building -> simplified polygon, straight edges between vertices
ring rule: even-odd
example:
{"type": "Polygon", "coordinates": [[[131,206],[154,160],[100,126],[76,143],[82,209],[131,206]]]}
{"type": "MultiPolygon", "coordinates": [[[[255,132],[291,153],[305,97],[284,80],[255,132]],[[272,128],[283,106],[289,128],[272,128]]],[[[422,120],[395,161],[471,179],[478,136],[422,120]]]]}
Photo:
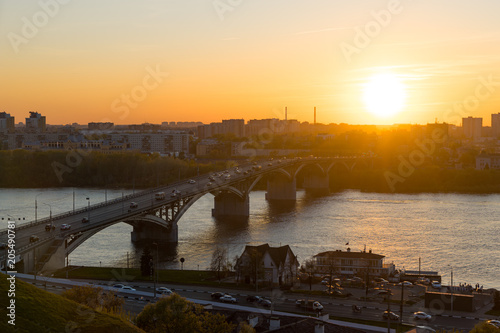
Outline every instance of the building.
{"type": "Polygon", "coordinates": [[[0,133],[4,133],[5,134],[14,132],[15,128],[15,118],[13,117],[9,114],[5,112],[0,112],[0,133]]]}
{"type": "Polygon", "coordinates": [[[500,154],[486,154],[484,151],[480,153],[482,154],[477,155],[476,158],[476,168],[477,170],[490,169],[500,169],[500,154]]]}
{"type": "Polygon", "coordinates": [[[463,132],[465,136],[466,137],[475,140],[479,140],[479,139],[482,135],[482,118],[477,118],[470,117],[466,118],[462,118],[462,122],[463,132]]]}
{"type": "Polygon", "coordinates": [[[214,135],[221,134],[232,134],[238,137],[245,137],[245,126],[244,119],[230,119],[228,120],[224,120],[220,123],[213,122],[208,125],[200,125],[197,127],[198,137],[202,139],[213,137],[214,135]]]}
{"type": "Polygon", "coordinates": [[[26,124],[25,131],[28,133],[38,133],[42,132],[42,133],[46,131],[46,117],[41,115],[40,113],[32,111],[30,111],[30,117],[26,118],[26,124]]]}
{"type": "Polygon", "coordinates": [[[492,136],[495,138],[500,138],[500,113],[496,113],[498,114],[492,114],[491,117],[491,126],[492,136]]]}
{"type": "Polygon", "coordinates": [[[369,269],[369,275],[373,277],[378,276],[388,276],[394,272],[395,268],[394,264],[384,264],[384,260],[385,256],[372,253],[372,251],[367,251],[353,252],[348,248],[346,252],[341,250],[321,252],[313,257],[315,261],[315,266],[317,270],[323,273],[328,273],[348,275],[366,274],[366,270],[369,269]]]}
{"type": "Polygon", "coordinates": [[[115,133],[109,134],[110,140],[118,144],[126,143],[129,144],[130,149],[139,151],[143,153],[149,153],[156,152],[162,154],[173,154],[177,155],[181,153],[186,155],[189,154],[189,134],[181,131],[163,131],[155,133],[115,133]]]}
{"type": "Polygon", "coordinates": [[[274,285],[291,285],[297,276],[298,268],[298,262],[290,247],[287,245],[279,247],[270,247],[267,243],[259,246],[246,246],[243,253],[238,259],[235,267],[239,278],[243,279],[247,283],[254,281],[256,276],[258,281],[267,282],[274,285]]]}
{"type": "Polygon", "coordinates": [[[92,123],[88,123],[88,130],[91,131],[97,131],[112,130],[114,126],[114,123],[110,122],[90,122],[92,123]]]}

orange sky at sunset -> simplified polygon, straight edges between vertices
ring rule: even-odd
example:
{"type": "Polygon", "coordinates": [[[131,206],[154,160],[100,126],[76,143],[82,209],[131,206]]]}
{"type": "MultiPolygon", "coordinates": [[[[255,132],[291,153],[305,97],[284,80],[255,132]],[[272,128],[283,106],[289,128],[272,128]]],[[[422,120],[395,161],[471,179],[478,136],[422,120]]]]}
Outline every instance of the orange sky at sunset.
{"type": "MultiPolygon", "coordinates": [[[[460,124],[460,118],[468,116],[483,117],[483,125],[490,125],[490,114],[500,112],[500,28],[498,21],[500,3],[494,0],[464,1],[397,0],[385,1],[301,1],[227,0],[159,1],[88,1],[48,0],[24,2],[0,0],[0,109],[16,117],[16,122],[23,122],[29,111],[37,111],[46,116],[48,124],[85,123],[93,121],[111,121],[118,124],[171,121],[201,121],[207,123],[232,118],[284,118],[284,107],[288,106],[288,118],[303,121],[313,121],[313,107],[317,106],[319,123],[379,124],[445,122],[460,124]],[[399,111],[387,117],[369,112],[363,100],[363,88],[376,74],[389,74],[405,88],[404,104],[399,111]]],[[[380,93],[386,99],[397,98],[395,92],[383,87],[380,93]]]]}

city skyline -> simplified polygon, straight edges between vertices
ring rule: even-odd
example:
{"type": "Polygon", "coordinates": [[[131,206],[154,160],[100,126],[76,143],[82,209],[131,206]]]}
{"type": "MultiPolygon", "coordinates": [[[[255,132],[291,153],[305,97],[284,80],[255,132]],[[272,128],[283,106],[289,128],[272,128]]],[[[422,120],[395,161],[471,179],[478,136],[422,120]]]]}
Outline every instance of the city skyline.
{"type": "Polygon", "coordinates": [[[29,4],[0,1],[0,49],[2,76],[1,109],[20,119],[30,110],[39,112],[59,123],[110,121],[118,124],[172,121],[200,121],[206,123],[243,117],[247,119],[285,118],[284,111],[288,107],[288,119],[313,122],[313,108],[317,107],[317,123],[384,124],[446,122],[458,125],[464,116],[483,117],[487,126],[490,114],[500,112],[499,44],[500,32],[495,15],[500,8],[497,2],[485,0],[474,3],[451,1],[373,1],[368,4],[319,1],[314,4],[284,2],[200,1],[193,3],[150,1],[146,5],[124,0],[120,4],[91,1],[83,3],[58,0],[46,0],[29,4]],[[368,96],[380,98],[373,102],[368,96]],[[383,114],[392,108],[392,114],[383,114]]]}

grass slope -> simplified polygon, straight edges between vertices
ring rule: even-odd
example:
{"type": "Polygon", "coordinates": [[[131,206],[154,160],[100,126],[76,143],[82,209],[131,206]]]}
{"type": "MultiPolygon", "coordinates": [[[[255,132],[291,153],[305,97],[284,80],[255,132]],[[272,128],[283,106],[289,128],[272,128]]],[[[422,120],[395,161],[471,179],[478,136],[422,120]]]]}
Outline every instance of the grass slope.
{"type": "Polygon", "coordinates": [[[15,311],[16,315],[15,326],[8,324],[7,310],[10,300],[8,296],[9,285],[6,275],[2,273],[0,276],[0,319],[0,332],[91,332],[95,333],[104,332],[108,333],[119,332],[143,332],[142,330],[116,316],[97,312],[87,307],[59,296],[40,289],[16,278],[15,303],[16,308],[15,311]]]}

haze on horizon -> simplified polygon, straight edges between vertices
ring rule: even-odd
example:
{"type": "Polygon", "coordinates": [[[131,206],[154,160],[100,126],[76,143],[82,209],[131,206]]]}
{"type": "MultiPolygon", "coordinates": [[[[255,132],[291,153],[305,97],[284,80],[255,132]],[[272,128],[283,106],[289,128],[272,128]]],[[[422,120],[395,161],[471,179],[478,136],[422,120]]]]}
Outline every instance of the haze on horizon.
{"type": "Polygon", "coordinates": [[[500,2],[494,0],[464,1],[443,0],[438,3],[430,0],[350,1],[317,0],[312,3],[295,1],[194,0],[104,1],[39,0],[29,1],[0,0],[0,111],[7,111],[21,123],[31,110],[42,113],[50,124],[83,123],[94,121],[109,121],[119,124],[171,121],[200,121],[207,123],[232,118],[256,119],[265,118],[284,118],[284,107],[288,106],[288,118],[312,122],[314,105],[318,111],[317,122],[326,123],[377,124],[443,122],[460,124],[460,117],[484,117],[483,124],[490,124],[490,113],[500,113],[500,27],[498,20],[500,2]],[[379,96],[378,111],[368,112],[366,95],[379,96]],[[386,100],[399,100],[394,112],[383,113],[386,100]],[[125,103],[121,98],[132,93],[140,97],[125,103]],[[372,80],[381,75],[390,78],[385,81],[372,80]],[[365,91],[370,83],[374,90],[369,93],[365,91]]]}

